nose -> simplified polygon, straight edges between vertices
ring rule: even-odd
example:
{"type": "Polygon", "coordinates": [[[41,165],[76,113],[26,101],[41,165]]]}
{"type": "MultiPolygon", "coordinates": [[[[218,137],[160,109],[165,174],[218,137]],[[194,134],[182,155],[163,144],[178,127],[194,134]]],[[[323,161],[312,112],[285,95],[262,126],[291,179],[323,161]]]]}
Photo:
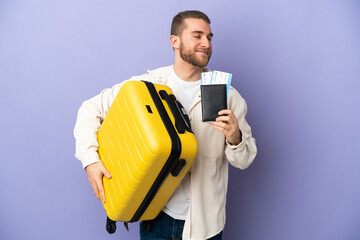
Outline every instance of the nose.
{"type": "Polygon", "coordinates": [[[206,48],[211,48],[211,42],[206,36],[202,37],[201,46],[201,47],[206,48]]]}

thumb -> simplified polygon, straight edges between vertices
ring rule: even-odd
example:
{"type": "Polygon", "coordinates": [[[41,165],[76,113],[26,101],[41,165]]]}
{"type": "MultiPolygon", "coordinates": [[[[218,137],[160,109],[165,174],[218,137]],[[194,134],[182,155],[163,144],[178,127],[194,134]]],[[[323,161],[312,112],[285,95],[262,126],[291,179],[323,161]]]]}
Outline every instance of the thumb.
{"type": "Polygon", "coordinates": [[[105,167],[102,169],[102,173],[106,176],[105,177],[109,179],[112,177],[109,171],[107,171],[105,167]]]}

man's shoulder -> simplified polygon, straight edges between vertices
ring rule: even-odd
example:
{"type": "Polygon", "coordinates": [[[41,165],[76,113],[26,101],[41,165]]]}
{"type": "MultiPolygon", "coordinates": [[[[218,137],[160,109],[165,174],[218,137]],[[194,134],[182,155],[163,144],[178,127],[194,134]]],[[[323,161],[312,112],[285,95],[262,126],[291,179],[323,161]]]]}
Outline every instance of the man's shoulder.
{"type": "Polygon", "coordinates": [[[162,67],[152,70],[147,70],[147,73],[144,74],[131,77],[131,80],[140,80],[151,81],[151,82],[160,80],[166,78],[171,72],[173,68],[173,64],[169,66],[162,67]]]}
{"type": "Polygon", "coordinates": [[[238,91],[237,89],[232,86],[230,86],[228,94],[228,98],[230,101],[239,102],[245,101],[245,100],[238,91]]]}

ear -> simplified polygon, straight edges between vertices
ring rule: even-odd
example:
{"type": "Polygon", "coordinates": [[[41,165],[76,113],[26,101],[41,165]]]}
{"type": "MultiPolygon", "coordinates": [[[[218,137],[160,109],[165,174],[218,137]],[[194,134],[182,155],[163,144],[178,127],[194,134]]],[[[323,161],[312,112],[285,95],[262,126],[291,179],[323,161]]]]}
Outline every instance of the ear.
{"type": "Polygon", "coordinates": [[[179,36],[171,35],[170,37],[170,41],[173,48],[175,49],[180,47],[180,38],[179,36]]]}

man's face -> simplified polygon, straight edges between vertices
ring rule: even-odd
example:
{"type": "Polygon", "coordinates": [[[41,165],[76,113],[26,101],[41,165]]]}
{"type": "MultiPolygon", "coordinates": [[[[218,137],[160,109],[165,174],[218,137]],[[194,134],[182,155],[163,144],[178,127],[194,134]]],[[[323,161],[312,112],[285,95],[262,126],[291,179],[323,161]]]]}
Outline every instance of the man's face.
{"type": "Polygon", "coordinates": [[[211,40],[213,36],[211,30],[210,25],[203,20],[199,19],[188,18],[184,20],[186,27],[183,31],[180,37],[180,44],[179,48],[181,57],[184,61],[189,63],[197,67],[206,67],[210,59],[212,53],[212,49],[211,40]]]}

